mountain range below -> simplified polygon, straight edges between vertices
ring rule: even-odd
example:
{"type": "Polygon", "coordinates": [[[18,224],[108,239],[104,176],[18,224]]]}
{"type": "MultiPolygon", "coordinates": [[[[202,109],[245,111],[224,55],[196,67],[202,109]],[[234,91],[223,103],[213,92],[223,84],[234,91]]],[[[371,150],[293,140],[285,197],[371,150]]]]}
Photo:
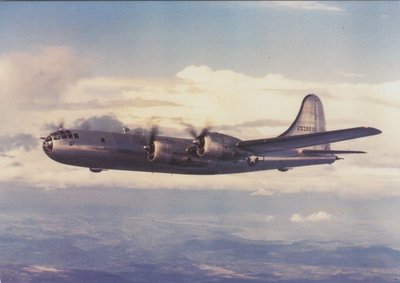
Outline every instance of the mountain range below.
{"type": "MultiPolygon", "coordinates": [[[[288,206],[297,199],[293,195],[253,196],[247,192],[227,191],[144,190],[75,188],[51,191],[28,188],[3,188],[1,192],[0,243],[0,273],[2,282],[394,282],[400,279],[400,250],[382,243],[374,242],[375,236],[368,242],[366,238],[359,242],[353,240],[357,233],[327,235],[334,226],[340,226],[341,221],[337,215],[324,222],[297,223],[290,220],[291,212],[301,211],[300,205],[284,215],[280,204],[284,203],[288,206]],[[304,230],[314,230],[312,238],[304,230]]],[[[342,210],[346,208],[345,202],[330,196],[308,196],[308,200],[318,197],[324,202],[342,203],[342,210]]],[[[361,227],[353,218],[354,229],[361,227]]]]}

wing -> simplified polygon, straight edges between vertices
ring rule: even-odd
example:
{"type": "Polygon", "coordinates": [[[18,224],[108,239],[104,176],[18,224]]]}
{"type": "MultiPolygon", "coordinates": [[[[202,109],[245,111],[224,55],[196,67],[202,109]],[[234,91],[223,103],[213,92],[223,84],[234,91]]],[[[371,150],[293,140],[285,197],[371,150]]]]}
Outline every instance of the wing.
{"type": "Polygon", "coordinates": [[[305,155],[312,156],[316,156],[337,154],[363,154],[367,152],[362,151],[344,150],[317,150],[309,149],[305,149],[301,152],[305,155]]]}
{"type": "Polygon", "coordinates": [[[324,144],[359,138],[379,134],[382,132],[377,129],[369,127],[356,127],[358,128],[353,128],[330,131],[320,132],[308,134],[291,136],[281,136],[274,138],[263,139],[243,141],[238,143],[238,148],[258,154],[276,151],[281,151],[295,149],[324,144]]]}

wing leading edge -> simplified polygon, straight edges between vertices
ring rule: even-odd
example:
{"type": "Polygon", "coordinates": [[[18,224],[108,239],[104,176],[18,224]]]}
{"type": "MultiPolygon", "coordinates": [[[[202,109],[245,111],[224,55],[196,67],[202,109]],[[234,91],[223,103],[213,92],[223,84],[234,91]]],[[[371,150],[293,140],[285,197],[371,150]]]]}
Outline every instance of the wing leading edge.
{"type": "Polygon", "coordinates": [[[244,150],[252,152],[256,154],[261,154],[270,152],[297,149],[312,146],[331,143],[380,134],[382,132],[376,128],[368,127],[358,127],[354,128],[345,129],[328,131],[292,136],[281,136],[274,138],[261,139],[244,141],[237,143],[238,148],[244,150]]]}

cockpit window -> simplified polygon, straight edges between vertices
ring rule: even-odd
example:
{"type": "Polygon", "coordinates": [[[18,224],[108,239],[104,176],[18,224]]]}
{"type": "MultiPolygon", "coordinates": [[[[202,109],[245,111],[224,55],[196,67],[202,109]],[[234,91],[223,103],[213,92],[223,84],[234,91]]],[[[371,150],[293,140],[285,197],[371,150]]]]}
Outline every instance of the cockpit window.
{"type": "Polygon", "coordinates": [[[50,135],[54,140],[65,139],[69,138],[71,139],[75,138],[79,138],[79,135],[77,133],[73,133],[69,130],[59,130],[59,131],[51,133],[50,135]]]}
{"type": "Polygon", "coordinates": [[[51,133],[50,136],[55,140],[59,140],[60,138],[60,136],[58,132],[53,132],[55,133],[51,133]]]}
{"type": "Polygon", "coordinates": [[[72,132],[68,130],[65,130],[66,135],[67,133],[68,138],[73,138],[72,132]]]}
{"type": "Polygon", "coordinates": [[[60,132],[59,130],[62,139],[66,139],[67,137],[66,133],[65,132],[61,130],[60,132]]]}

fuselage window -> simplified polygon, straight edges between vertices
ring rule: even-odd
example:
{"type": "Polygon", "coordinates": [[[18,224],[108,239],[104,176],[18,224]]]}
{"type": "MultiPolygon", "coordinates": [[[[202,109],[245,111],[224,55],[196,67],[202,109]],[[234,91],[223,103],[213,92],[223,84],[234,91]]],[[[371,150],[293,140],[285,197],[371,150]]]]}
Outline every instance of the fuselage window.
{"type": "Polygon", "coordinates": [[[75,139],[79,138],[79,135],[77,133],[75,133],[73,134],[74,138],[77,138],[75,139]]]}
{"type": "Polygon", "coordinates": [[[105,143],[105,138],[102,138],[100,139],[102,143],[105,143]]]}
{"type": "Polygon", "coordinates": [[[67,134],[69,138],[73,138],[73,137],[72,133],[69,133],[67,134]]]}

